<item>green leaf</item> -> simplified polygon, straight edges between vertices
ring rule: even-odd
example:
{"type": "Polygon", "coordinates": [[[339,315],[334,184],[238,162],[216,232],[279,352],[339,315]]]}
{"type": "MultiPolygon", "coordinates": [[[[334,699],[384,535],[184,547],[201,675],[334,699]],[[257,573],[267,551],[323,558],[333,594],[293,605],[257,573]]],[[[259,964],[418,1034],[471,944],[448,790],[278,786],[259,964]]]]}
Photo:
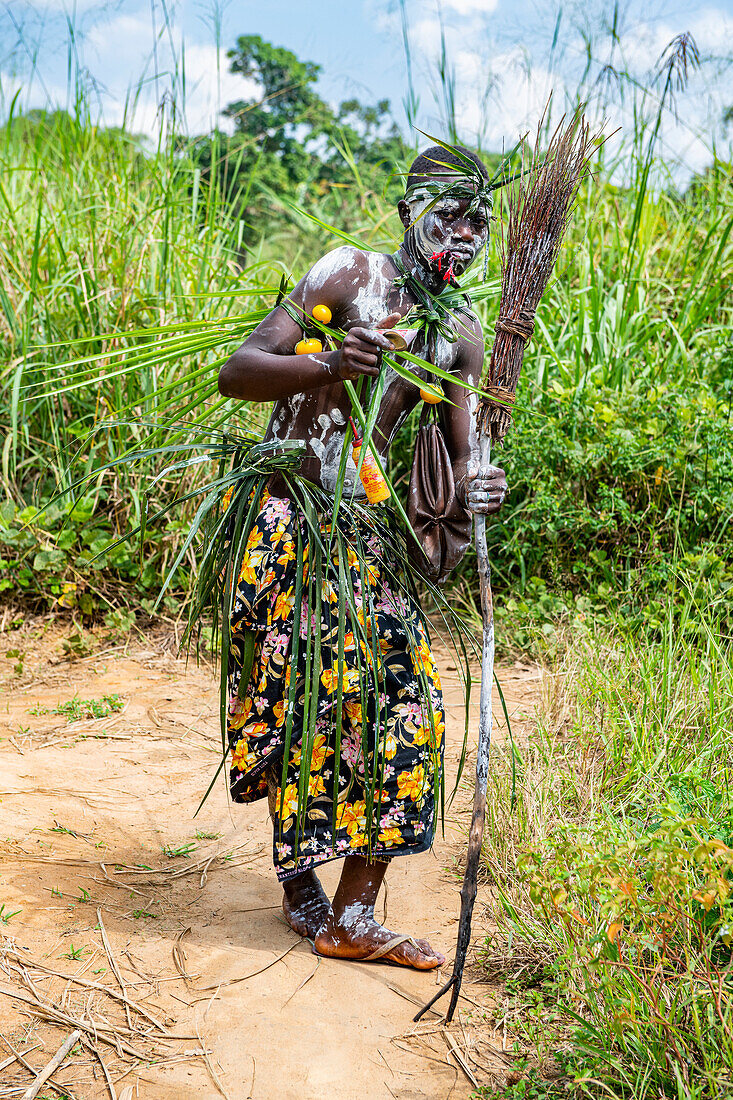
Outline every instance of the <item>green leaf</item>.
{"type": "Polygon", "coordinates": [[[66,555],[60,550],[53,549],[51,550],[41,550],[36,553],[33,560],[33,567],[34,571],[39,572],[62,569],[66,563],[66,555]]]}

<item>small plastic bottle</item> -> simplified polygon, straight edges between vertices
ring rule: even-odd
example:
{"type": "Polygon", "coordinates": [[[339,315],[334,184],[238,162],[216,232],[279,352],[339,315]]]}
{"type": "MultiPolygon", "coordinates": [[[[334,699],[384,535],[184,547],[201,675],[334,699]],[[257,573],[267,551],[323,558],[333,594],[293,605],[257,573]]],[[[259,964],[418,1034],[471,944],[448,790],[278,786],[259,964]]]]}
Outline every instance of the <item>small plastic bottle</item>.
{"type": "MultiPolygon", "coordinates": [[[[374,504],[380,503],[390,498],[390,491],[373,454],[367,450],[360,472],[360,478],[369,503],[374,504]]],[[[352,446],[352,455],[354,463],[358,467],[363,440],[357,433],[352,420],[352,427],[355,436],[352,446]]]]}

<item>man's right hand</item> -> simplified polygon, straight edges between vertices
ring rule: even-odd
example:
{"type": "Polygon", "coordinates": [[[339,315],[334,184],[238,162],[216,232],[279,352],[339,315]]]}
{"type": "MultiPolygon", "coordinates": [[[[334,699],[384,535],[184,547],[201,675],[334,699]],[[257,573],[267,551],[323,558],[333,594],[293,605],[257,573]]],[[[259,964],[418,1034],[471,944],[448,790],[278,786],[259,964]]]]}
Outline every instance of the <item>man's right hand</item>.
{"type": "Polygon", "coordinates": [[[380,330],[390,328],[401,319],[400,313],[392,313],[374,326],[359,324],[351,328],[345,336],[338,354],[338,358],[333,369],[334,376],[340,379],[353,381],[364,375],[374,377],[378,375],[381,367],[382,352],[391,350],[391,344],[380,330]]]}

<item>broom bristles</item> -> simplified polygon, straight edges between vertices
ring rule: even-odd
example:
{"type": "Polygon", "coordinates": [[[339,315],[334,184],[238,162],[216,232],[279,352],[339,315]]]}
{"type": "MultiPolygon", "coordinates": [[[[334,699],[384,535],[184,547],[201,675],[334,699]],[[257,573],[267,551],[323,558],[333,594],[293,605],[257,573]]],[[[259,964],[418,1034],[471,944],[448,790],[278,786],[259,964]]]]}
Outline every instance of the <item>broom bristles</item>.
{"type": "Polygon", "coordinates": [[[579,109],[566,123],[564,116],[556,129],[545,153],[541,153],[540,140],[544,119],[540,121],[529,170],[521,175],[509,193],[507,219],[502,225],[501,246],[502,288],[495,338],[483,388],[490,396],[481,400],[477,411],[477,425],[480,433],[490,432],[492,443],[500,442],[511,424],[513,403],[526,345],[533,333],[535,313],[552,273],[580,185],[588,171],[590,154],[597,141],[579,109]]]}

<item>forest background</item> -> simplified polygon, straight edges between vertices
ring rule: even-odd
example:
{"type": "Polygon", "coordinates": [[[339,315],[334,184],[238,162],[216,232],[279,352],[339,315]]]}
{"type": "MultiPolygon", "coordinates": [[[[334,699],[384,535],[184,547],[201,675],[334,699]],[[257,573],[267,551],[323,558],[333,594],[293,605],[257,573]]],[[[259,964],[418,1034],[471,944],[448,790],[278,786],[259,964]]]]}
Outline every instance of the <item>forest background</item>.
{"type": "MultiPolygon", "coordinates": [[[[591,21],[560,7],[546,25],[544,84],[555,87],[552,119],[581,103],[614,134],[597,156],[526,356],[513,429],[500,455],[512,489],[501,520],[489,526],[501,655],[531,654],[551,664],[561,684],[531,743],[495,757],[492,843],[487,852],[498,931],[486,951],[486,965],[531,1006],[520,1053],[538,1076],[530,1087],[634,1095],[722,1096],[733,1066],[729,936],[733,814],[728,779],[731,752],[733,583],[732,301],[731,58],[719,47],[701,48],[684,19],[641,65],[626,54],[635,31],[621,5],[599,5],[591,21]],[[714,118],[690,109],[693,90],[713,91],[714,118]],[[572,85],[559,77],[568,43],[577,51],[572,85]],[[692,163],[671,139],[682,127],[695,143],[692,163]]],[[[80,26],[67,19],[67,98],[34,106],[27,92],[41,70],[42,42],[18,5],[7,5],[0,156],[0,428],[3,482],[0,505],[0,589],[9,606],[7,659],[23,663],[10,635],[29,613],[67,614],[75,625],[70,648],[83,654],[96,624],[112,634],[146,626],[162,579],[182,544],[194,508],[130,541],[117,542],[149,510],[193,489],[201,469],[173,469],[161,456],[97,477],[82,495],[51,502],[73,453],[77,470],[100,470],[171,415],[241,431],[262,431],[269,409],[222,401],[215,392],[216,369],[287,284],[345,236],[369,248],[394,249],[400,175],[423,140],[415,127],[475,146],[494,165],[502,145],[486,141],[497,75],[485,71],[470,132],[465,126],[463,78],[453,59],[451,17],[480,3],[438,4],[436,53],[415,54],[416,11],[407,2],[383,9],[405,52],[400,124],[388,100],[324,97],[319,65],[258,35],[241,32],[225,44],[215,18],[216,64],[243,89],[224,104],[217,128],[191,135],[185,127],[186,58],[174,31],[175,9],[153,4],[155,50],[169,46],[167,68],[151,53],[118,108],[117,125],[105,125],[94,80],[80,58],[80,26]],[[136,112],[154,82],[158,113],[137,130],[136,112]]],[[[180,564],[161,610],[171,618],[182,614],[196,562],[191,550],[180,564]]],[[[477,587],[471,554],[450,583],[451,599],[474,617],[477,587]]],[[[416,426],[412,421],[393,447],[390,474],[405,489],[416,426]]],[[[498,232],[494,232],[489,277],[497,293],[477,305],[489,346],[498,302],[498,232]]],[[[535,126],[541,103],[526,118],[535,126]]]]}

